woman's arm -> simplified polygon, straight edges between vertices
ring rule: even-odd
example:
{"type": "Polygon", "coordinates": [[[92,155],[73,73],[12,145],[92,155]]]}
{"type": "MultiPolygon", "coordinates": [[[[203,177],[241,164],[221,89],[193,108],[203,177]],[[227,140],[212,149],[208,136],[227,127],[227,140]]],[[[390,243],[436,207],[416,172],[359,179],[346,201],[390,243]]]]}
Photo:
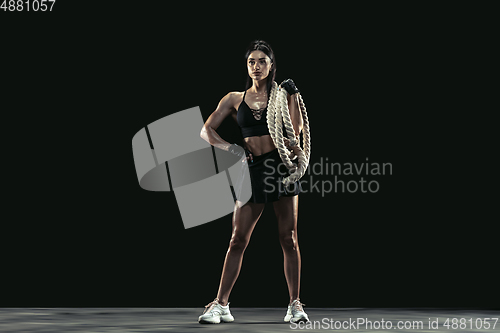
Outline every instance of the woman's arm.
{"type": "Polygon", "coordinates": [[[216,109],[209,117],[205,123],[200,133],[201,138],[202,138],[212,145],[218,148],[223,150],[228,151],[231,146],[231,144],[222,139],[217,133],[216,130],[220,125],[224,119],[232,113],[235,109],[234,105],[238,93],[232,92],[222,98],[218,105],[216,109]]]}
{"type": "Polygon", "coordinates": [[[303,121],[302,116],[300,110],[299,101],[297,93],[295,93],[292,95],[287,94],[288,106],[291,120],[294,130],[296,136],[300,135],[301,132],[303,128],[303,121]]]}

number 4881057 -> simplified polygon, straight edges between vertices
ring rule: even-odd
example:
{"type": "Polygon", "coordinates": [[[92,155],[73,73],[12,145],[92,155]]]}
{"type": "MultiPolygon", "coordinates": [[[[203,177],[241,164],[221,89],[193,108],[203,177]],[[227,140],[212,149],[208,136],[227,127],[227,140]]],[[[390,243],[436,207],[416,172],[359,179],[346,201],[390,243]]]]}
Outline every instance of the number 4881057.
{"type": "Polygon", "coordinates": [[[4,0],[0,8],[6,11],[52,11],[54,5],[57,0],[4,0]]]}

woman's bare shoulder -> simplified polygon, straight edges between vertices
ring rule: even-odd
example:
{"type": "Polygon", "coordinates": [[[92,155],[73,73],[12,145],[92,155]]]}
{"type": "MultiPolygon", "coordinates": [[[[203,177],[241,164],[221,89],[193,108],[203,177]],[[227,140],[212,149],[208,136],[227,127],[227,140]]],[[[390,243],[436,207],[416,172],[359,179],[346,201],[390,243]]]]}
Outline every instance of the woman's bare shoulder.
{"type": "Polygon", "coordinates": [[[234,91],[232,92],[231,92],[227,95],[230,95],[232,99],[239,100],[237,99],[242,100],[244,93],[244,91],[238,92],[240,91],[234,91]]]}
{"type": "Polygon", "coordinates": [[[226,114],[226,115],[237,110],[242,101],[243,97],[243,92],[241,92],[233,91],[226,94],[220,101],[215,112],[221,114],[226,114]]]}
{"type": "Polygon", "coordinates": [[[237,109],[240,103],[242,102],[244,94],[244,90],[243,92],[236,91],[232,91],[234,92],[230,92],[222,99],[227,99],[228,103],[229,103],[234,107],[232,108],[237,109]]]}

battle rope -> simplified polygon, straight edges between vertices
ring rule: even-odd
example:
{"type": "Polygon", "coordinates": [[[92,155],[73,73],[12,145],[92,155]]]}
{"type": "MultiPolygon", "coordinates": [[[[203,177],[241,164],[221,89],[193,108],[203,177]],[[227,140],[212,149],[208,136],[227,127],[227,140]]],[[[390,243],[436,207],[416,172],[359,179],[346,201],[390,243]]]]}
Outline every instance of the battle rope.
{"type": "Polygon", "coordinates": [[[277,83],[273,81],[268,105],[267,122],[270,134],[273,141],[278,150],[281,159],[289,170],[290,175],[282,180],[285,186],[295,182],[303,176],[309,164],[310,152],[310,131],[306,108],[301,95],[297,89],[297,94],[299,98],[299,104],[303,122],[303,149],[300,145],[300,136],[296,136],[291,122],[287,100],[287,91],[282,87],[283,83],[278,87],[277,83]],[[285,145],[283,134],[283,126],[284,126],[290,147],[298,146],[298,156],[295,156],[294,152],[289,150],[285,145]],[[298,159],[298,164],[297,166],[291,161],[297,157],[298,159]]]}

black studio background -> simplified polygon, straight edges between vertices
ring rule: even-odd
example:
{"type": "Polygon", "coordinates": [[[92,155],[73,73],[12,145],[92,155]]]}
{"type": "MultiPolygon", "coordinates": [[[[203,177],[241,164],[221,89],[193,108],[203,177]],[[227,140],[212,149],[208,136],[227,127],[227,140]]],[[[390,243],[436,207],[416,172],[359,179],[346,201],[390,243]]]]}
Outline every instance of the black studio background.
{"type": "MultiPolygon", "coordinates": [[[[238,16],[206,15],[206,8],[187,12],[163,4],[77,5],[59,1],[52,13],[2,13],[2,24],[9,33],[4,43],[8,52],[2,59],[25,64],[6,69],[5,90],[11,117],[24,122],[28,135],[18,138],[36,144],[21,172],[23,186],[17,186],[7,208],[15,212],[5,225],[5,283],[15,292],[1,300],[4,306],[64,306],[201,307],[215,297],[231,231],[231,215],[185,231],[173,192],[149,192],[139,188],[130,143],[135,133],[149,123],[186,108],[200,105],[205,121],[228,91],[243,91],[245,82],[244,50],[251,40],[264,39],[272,45],[277,57],[277,82],[292,77],[303,94],[311,125],[312,147],[311,165],[323,161],[347,163],[392,163],[392,175],[371,177],[381,185],[378,193],[307,193],[300,196],[299,229],[302,264],[301,299],[311,307],[494,307],[492,268],[498,263],[493,251],[491,221],[473,199],[475,185],[461,181],[461,170],[448,165],[458,158],[471,158],[459,150],[461,117],[449,117],[464,105],[454,87],[456,38],[462,39],[468,22],[455,21],[448,8],[411,16],[406,8],[370,8],[366,3],[353,8],[330,8],[320,16],[318,8],[301,12],[292,28],[285,13],[274,23],[261,23],[243,8],[238,16]]],[[[272,205],[267,206],[254,232],[230,300],[233,307],[284,306],[289,300],[283,269],[283,262],[272,205]]],[[[234,143],[241,139],[234,123],[228,118],[218,130],[223,138],[234,143]]],[[[321,175],[317,180],[334,182],[334,175],[321,175]]],[[[11,156],[25,156],[16,149],[11,156]]]]}

